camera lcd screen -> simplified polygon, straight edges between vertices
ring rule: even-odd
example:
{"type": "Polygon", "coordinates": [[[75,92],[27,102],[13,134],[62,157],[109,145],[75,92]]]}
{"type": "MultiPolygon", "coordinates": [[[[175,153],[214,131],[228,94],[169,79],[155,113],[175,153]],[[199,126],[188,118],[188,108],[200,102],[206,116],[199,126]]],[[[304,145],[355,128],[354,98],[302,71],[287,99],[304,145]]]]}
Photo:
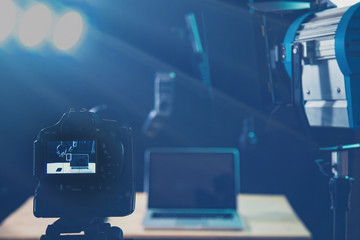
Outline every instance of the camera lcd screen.
{"type": "Polygon", "coordinates": [[[96,173],[96,140],[71,140],[69,141],[48,141],[46,148],[46,174],[92,174],[96,173]]]}

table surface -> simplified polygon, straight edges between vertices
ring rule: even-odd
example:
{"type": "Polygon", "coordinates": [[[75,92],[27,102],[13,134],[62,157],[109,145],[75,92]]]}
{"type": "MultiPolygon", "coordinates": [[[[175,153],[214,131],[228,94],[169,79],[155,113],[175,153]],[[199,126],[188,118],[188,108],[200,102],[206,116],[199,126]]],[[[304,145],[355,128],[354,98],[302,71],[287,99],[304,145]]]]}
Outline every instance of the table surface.
{"type": "MultiPolygon", "coordinates": [[[[147,230],[142,227],[142,221],[147,208],[147,197],[146,193],[137,193],[136,198],[136,208],[133,214],[125,217],[112,217],[108,219],[112,226],[118,226],[122,228],[125,238],[151,238],[155,239],[164,238],[175,238],[179,239],[184,238],[205,238],[248,239],[311,239],[311,235],[291,207],[285,196],[279,195],[258,195],[240,194],[238,197],[238,211],[244,223],[244,229],[228,231],[220,230],[147,230]]],[[[33,198],[29,198],[20,208],[9,216],[0,226],[0,240],[32,240],[34,239],[39,240],[41,235],[45,232],[47,225],[51,224],[57,219],[51,218],[35,218],[32,212],[33,198]]]]}

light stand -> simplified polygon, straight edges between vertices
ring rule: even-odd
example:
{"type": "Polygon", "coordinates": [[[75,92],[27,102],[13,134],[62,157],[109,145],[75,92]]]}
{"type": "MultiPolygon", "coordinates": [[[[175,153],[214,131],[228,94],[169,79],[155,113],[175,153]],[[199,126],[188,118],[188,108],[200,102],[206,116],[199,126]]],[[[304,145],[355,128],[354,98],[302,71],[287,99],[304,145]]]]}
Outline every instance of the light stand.
{"type": "Polygon", "coordinates": [[[354,144],[352,145],[342,145],[334,147],[322,148],[319,150],[326,151],[331,151],[332,173],[333,173],[329,183],[329,186],[331,198],[331,208],[333,211],[333,240],[343,240],[347,239],[347,231],[348,213],[350,205],[351,183],[353,180],[349,176],[349,159],[348,154],[350,149],[360,148],[359,144],[354,144]]]}

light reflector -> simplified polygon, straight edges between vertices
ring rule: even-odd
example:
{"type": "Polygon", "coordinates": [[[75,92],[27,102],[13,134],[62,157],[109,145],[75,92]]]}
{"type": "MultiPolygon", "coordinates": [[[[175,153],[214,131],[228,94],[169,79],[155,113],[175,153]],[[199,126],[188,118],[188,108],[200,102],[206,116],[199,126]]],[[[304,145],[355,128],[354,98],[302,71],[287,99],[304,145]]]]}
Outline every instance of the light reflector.
{"type": "Polygon", "coordinates": [[[0,0],[0,42],[4,41],[10,34],[12,31],[15,25],[16,19],[16,7],[14,3],[12,1],[8,0],[0,0]]]}
{"type": "Polygon", "coordinates": [[[332,0],[331,2],[335,4],[339,8],[350,6],[351,6],[359,2],[360,2],[359,0],[345,0],[347,1],[341,0],[332,0]]]}
{"type": "Polygon", "coordinates": [[[33,47],[41,43],[47,36],[49,32],[51,25],[51,12],[48,7],[42,4],[37,4],[26,11],[24,15],[20,24],[19,35],[20,40],[24,45],[29,47],[33,47]]]}
{"type": "Polygon", "coordinates": [[[73,47],[79,40],[82,34],[84,26],[83,20],[79,13],[72,11],[71,11],[62,16],[57,24],[55,28],[54,35],[54,43],[57,48],[61,50],[67,50],[73,47]]]}

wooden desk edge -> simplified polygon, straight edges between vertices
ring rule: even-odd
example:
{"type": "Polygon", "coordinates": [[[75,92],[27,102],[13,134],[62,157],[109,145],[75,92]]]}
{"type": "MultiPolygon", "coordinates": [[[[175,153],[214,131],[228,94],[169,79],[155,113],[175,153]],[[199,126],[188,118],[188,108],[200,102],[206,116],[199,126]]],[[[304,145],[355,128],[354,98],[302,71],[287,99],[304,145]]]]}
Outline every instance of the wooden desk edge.
{"type": "MultiPolygon", "coordinates": [[[[177,234],[169,233],[169,231],[145,230],[141,224],[143,216],[147,206],[147,197],[146,193],[137,193],[136,197],[137,205],[135,212],[133,214],[126,217],[118,218],[109,218],[109,221],[112,225],[121,227],[124,231],[124,238],[130,238],[155,239],[159,238],[180,239],[180,238],[187,239],[195,239],[206,238],[213,239],[218,238],[229,239],[249,239],[253,240],[258,239],[277,239],[286,240],[288,239],[307,240],[311,239],[311,235],[291,207],[285,196],[281,195],[246,194],[241,194],[239,197],[240,200],[245,202],[246,199],[253,199],[264,202],[264,201],[273,202],[280,206],[285,214],[291,217],[293,222],[291,227],[295,227],[297,232],[287,236],[283,234],[289,234],[289,232],[272,236],[273,232],[262,234],[253,234],[249,229],[235,233],[227,231],[226,232],[216,231],[200,231],[196,230],[192,231],[181,231],[177,234]],[[134,224],[126,224],[130,222],[134,222],[134,224]],[[212,232],[214,234],[208,234],[212,232]]],[[[32,216],[32,210],[30,213],[28,208],[32,208],[32,198],[29,198],[20,208],[9,216],[0,226],[0,240],[27,240],[40,239],[41,234],[45,232],[47,225],[52,223],[57,219],[37,219],[32,216]],[[30,225],[27,223],[31,221],[31,227],[27,226],[27,227],[34,232],[27,237],[22,234],[19,236],[14,236],[10,233],[18,232],[17,229],[10,229],[13,231],[6,231],[14,225],[22,217],[29,220],[29,221],[20,221],[20,226],[30,225]],[[35,236],[39,236],[38,238],[33,237],[35,236]]],[[[272,225],[272,223],[265,219],[265,220],[259,223],[264,225],[264,223],[272,225]]],[[[242,214],[241,207],[240,208],[240,214],[242,214]]]]}

